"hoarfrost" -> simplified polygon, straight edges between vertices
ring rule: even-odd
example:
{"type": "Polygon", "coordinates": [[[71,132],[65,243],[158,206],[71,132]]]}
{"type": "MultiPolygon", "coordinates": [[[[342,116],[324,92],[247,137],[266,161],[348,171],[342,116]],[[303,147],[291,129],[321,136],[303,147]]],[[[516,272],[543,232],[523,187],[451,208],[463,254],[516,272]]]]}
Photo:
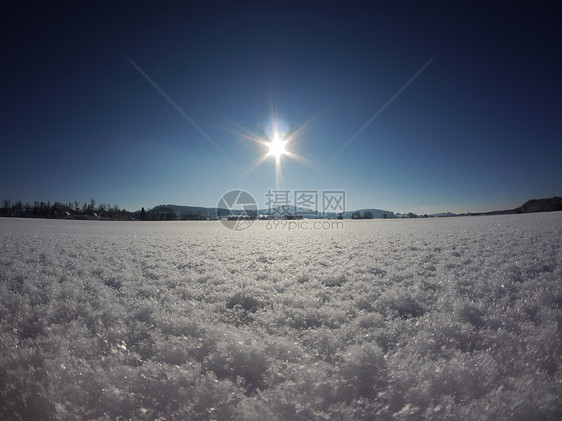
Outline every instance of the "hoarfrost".
{"type": "Polygon", "coordinates": [[[562,213],[555,213],[424,220],[346,221],[344,231],[269,231],[260,221],[244,232],[228,232],[216,222],[139,223],[0,219],[0,419],[178,418],[185,419],[328,419],[485,418],[558,419],[562,414],[561,324],[562,320],[562,213]]]}

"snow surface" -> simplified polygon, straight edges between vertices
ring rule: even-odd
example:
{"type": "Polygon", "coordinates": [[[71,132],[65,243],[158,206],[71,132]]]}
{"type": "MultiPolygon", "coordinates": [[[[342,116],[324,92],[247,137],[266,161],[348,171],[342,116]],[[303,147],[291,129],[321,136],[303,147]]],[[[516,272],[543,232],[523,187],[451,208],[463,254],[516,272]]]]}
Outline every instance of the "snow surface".
{"type": "Polygon", "coordinates": [[[345,221],[344,230],[312,231],[267,230],[265,220],[242,232],[227,231],[219,222],[125,222],[61,221],[0,218],[0,419],[215,419],[282,420],[417,419],[560,419],[562,412],[561,330],[562,326],[562,213],[470,217],[445,219],[345,221]]]}

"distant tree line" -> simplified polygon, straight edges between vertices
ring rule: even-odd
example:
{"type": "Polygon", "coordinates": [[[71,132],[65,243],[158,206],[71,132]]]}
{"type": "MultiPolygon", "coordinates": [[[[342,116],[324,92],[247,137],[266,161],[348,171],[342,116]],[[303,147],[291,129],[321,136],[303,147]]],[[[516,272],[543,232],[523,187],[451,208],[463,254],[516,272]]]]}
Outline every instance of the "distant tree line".
{"type": "Polygon", "coordinates": [[[204,220],[208,218],[202,214],[184,213],[178,214],[171,207],[159,205],[148,211],[143,208],[139,211],[133,212],[122,209],[117,205],[111,205],[107,203],[103,203],[97,204],[95,200],[91,199],[90,201],[82,204],[77,201],[65,203],[61,202],[40,202],[36,201],[32,204],[19,201],[13,203],[9,200],[3,200],[0,210],[0,217],[15,217],[61,219],[94,220],[134,220],[157,221],[184,220],[204,220]]]}
{"type": "Polygon", "coordinates": [[[367,211],[362,214],[358,211],[352,212],[351,219],[373,219],[373,214],[371,211],[367,211]]]}
{"type": "MultiPolygon", "coordinates": [[[[362,215],[360,211],[356,211],[351,214],[351,219],[373,219],[374,217],[373,212],[371,211],[365,211],[362,215]]],[[[416,218],[421,217],[414,213],[410,212],[411,213],[403,214],[396,214],[396,217],[401,218],[416,218]]],[[[387,213],[383,213],[382,218],[384,219],[388,219],[389,217],[387,213]]],[[[426,214],[422,216],[425,218],[431,217],[430,216],[426,214]]]]}
{"type": "MultiPolygon", "coordinates": [[[[373,219],[374,217],[373,212],[371,211],[365,211],[362,215],[360,211],[356,211],[352,213],[351,218],[352,219],[373,219]]],[[[387,213],[383,214],[383,219],[387,219],[388,217],[387,213]]]]}
{"type": "MultiPolygon", "coordinates": [[[[7,199],[2,201],[2,206],[0,210],[0,217],[20,217],[62,219],[90,219],[113,220],[144,220],[148,221],[185,220],[206,220],[210,216],[201,212],[197,213],[176,211],[171,206],[161,205],[147,211],[143,207],[140,211],[132,212],[122,209],[116,204],[103,203],[97,204],[94,199],[82,204],[78,201],[70,202],[40,202],[36,201],[32,204],[19,201],[13,203],[7,199]]],[[[512,210],[489,212],[485,214],[520,213],[562,211],[562,197],[553,197],[546,199],[536,199],[527,201],[524,205],[512,210]]],[[[356,211],[351,214],[351,219],[374,219],[373,212],[369,211],[362,212],[356,211]]],[[[395,214],[400,218],[416,218],[420,217],[427,218],[433,216],[426,214],[419,216],[411,212],[407,214],[395,214]]],[[[216,214],[220,217],[223,210],[217,209],[216,214]]],[[[339,214],[338,218],[343,220],[343,214],[339,214]]],[[[382,218],[386,219],[389,216],[385,213],[382,218]]]]}
{"type": "MultiPolygon", "coordinates": [[[[145,212],[144,217],[138,218],[140,219],[157,221],[158,220],[207,220],[208,216],[202,213],[182,212],[176,212],[172,207],[164,205],[159,205],[150,210],[145,212]]],[[[144,208],[140,211],[143,212],[144,208]]]]}
{"type": "Polygon", "coordinates": [[[19,201],[13,203],[9,200],[3,200],[0,210],[0,216],[7,217],[22,217],[58,219],[95,219],[118,220],[127,220],[134,219],[134,213],[121,208],[117,205],[112,205],[105,203],[96,204],[95,200],[91,199],[89,203],[85,203],[81,204],[77,201],[65,203],[61,202],[40,202],[36,201],[32,204],[19,201]]]}

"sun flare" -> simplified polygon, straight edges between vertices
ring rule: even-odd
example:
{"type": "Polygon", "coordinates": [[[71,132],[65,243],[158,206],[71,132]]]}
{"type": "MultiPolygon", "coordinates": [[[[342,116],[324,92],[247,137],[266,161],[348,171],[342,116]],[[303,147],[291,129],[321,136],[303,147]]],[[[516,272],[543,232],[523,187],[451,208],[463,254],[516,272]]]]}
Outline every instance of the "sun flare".
{"type": "Polygon", "coordinates": [[[265,162],[269,160],[273,161],[275,166],[275,178],[276,188],[280,187],[282,179],[282,162],[286,157],[309,165],[313,163],[295,152],[296,146],[295,141],[299,141],[303,134],[307,131],[314,120],[312,119],[296,129],[291,131],[286,123],[282,120],[277,119],[273,111],[271,118],[264,128],[263,133],[257,134],[232,121],[228,121],[234,125],[237,130],[232,131],[243,138],[256,143],[265,153],[243,167],[243,172],[247,175],[265,162]]]}
{"type": "Polygon", "coordinates": [[[287,153],[285,146],[287,142],[280,139],[278,135],[275,135],[272,141],[268,144],[269,150],[269,155],[273,156],[277,159],[278,159],[283,155],[287,153]]]}

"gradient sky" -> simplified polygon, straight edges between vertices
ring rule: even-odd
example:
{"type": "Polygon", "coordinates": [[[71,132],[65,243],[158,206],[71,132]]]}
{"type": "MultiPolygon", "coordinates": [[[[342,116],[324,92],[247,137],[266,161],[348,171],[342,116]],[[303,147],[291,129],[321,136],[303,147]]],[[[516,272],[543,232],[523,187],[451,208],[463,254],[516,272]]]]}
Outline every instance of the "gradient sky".
{"type": "Polygon", "coordinates": [[[399,212],[484,211],[517,207],[529,199],[562,195],[561,88],[561,9],[558,2],[321,2],[196,2],[138,4],[134,2],[18,2],[2,7],[2,93],[0,120],[0,200],[107,202],[132,210],[168,203],[214,207],[225,191],[239,187],[253,193],[261,207],[267,189],[276,187],[275,160],[271,157],[245,177],[235,166],[244,167],[268,151],[240,135],[241,127],[263,138],[274,108],[277,117],[291,132],[311,121],[306,131],[288,148],[308,161],[302,163],[283,156],[280,189],[339,189],[347,191],[347,209],[378,208],[399,212]],[[319,175],[318,170],[433,56],[431,64],[319,175]],[[226,159],[126,58],[133,60],[228,155],[226,159]]]}

